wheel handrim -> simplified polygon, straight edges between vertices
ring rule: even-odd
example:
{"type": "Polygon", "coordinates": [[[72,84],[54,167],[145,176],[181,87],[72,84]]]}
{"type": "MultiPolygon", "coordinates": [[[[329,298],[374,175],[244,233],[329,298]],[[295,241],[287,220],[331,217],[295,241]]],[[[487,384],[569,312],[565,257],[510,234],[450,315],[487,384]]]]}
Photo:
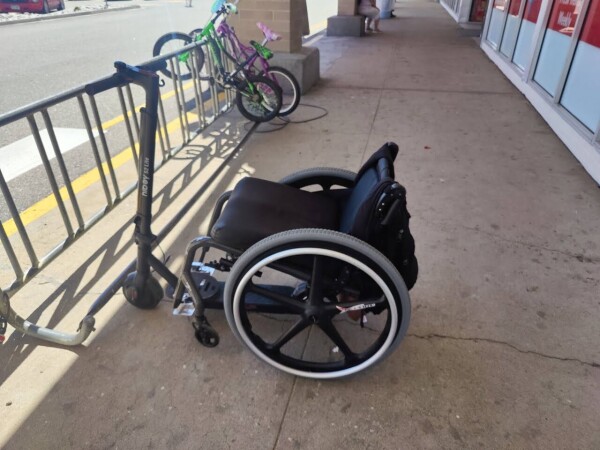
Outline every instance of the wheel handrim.
{"type": "MultiPolygon", "coordinates": [[[[334,378],[352,374],[363,370],[381,359],[391,346],[395,338],[395,333],[390,330],[398,330],[399,313],[391,291],[379,275],[362,262],[345,254],[332,250],[320,248],[303,248],[288,250],[274,254],[258,262],[246,272],[238,284],[233,301],[233,316],[241,339],[259,357],[271,365],[291,374],[316,378],[334,378]],[[273,344],[265,341],[251,330],[250,321],[245,305],[247,289],[256,291],[256,286],[250,280],[259,271],[273,262],[285,258],[309,253],[316,256],[329,257],[348,262],[369,276],[380,288],[387,305],[387,315],[384,328],[379,337],[363,352],[355,353],[345,348],[343,341],[339,336],[339,329],[332,323],[334,318],[342,316],[334,313],[327,321],[327,315],[321,316],[316,324],[344,355],[343,361],[329,362],[317,362],[300,359],[282,353],[281,348],[288,342],[277,341],[273,344]]],[[[312,314],[304,312],[286,331],[294,337],[313,324],[307,323],[312,314]]],[[[336,303],[329,303],[327,309],[340,305],[336,303]]],[[[283,340],[289,338],[284,333],[278,339],[283,340]]],[[[298,311],[302,308],[298,304],[298,311]]]]}

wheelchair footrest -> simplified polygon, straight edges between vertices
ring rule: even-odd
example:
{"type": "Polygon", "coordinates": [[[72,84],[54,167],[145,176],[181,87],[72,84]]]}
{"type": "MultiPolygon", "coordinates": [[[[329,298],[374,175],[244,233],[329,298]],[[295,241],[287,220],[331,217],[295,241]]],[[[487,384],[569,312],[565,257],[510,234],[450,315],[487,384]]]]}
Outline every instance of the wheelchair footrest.
{"type": "Polygon", "coordinates": [[[199,271],[192,271],[191,274],[193,279],[202,299],[205,308],[214,309],[223,309],[223,296],[224,282],[220,282],[209,274],[199,271]]]}
{"type": "MultiPolygon", "coordinates": [[[[208,309],[223,309],[223,294],[225,283],[217,280],[208,273],[192,271],[191,273],[203,301],[204,307],[208,309]]],[[[246,307],[249,310],[270,313],[289,313],[289,308],[268,298],[258,294],[250,293],[245,297],[246,307]]],[[[281,295],[291,296],[293,292],[293,288],[288,286],[272,285],[258,285],[261,287],[281,295]]]]}

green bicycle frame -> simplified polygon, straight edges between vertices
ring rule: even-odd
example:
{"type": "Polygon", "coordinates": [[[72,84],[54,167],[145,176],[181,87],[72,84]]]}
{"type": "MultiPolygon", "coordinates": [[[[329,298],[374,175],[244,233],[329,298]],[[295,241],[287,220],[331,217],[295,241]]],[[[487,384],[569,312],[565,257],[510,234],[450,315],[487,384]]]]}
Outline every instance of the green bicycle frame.
{"type": "MultiPolygon", "coordinates": [[[[203,29],[201,33],[196,35],[194,39],[197,42],[206,41],[210,56],[215,63],[215,65],[220,73],[225,74],[225,70],[221,56],[221,52],[227,53],[223,44],[216,34],[214,21],[211,20],[203,29]]],[[[191,52],[185,52],[178,56],[180,62],[187,63],[191,55],[191,52]]],[[[255,94],[255,87],[253,83],[247,82],[247,84],[250,94],[255,94]]],[[[239,70],[239,67],[236,72],[236,74],[239,70]]]]}

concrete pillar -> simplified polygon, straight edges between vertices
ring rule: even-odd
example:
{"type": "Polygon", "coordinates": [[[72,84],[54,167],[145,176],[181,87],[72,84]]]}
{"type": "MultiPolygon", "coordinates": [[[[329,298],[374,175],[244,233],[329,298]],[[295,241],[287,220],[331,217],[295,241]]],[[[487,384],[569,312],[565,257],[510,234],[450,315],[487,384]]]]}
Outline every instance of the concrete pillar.
{"type": "Polygon", "coordinates": [[[357,0],[338,0],[338,15],[328,18],[327,35],[330,36],[364,36],[365,32],[364,28],[364,17],[357,14],[357,0]]]}
{"type": "Polygon", "coordinates": [[[269,64],[283,67],[291,71],[296,77],[301,87],[303,93],[309,90],[319,79],[319,52],[317,48],[303,47],[301,38],[309,32],[307,8],[305,0],[244,0],[238,3],[238,14],[231,16],[228,20],[230,25],[234,27],[238,36],[243,43],[252,40],[260,42],[265,38],[256,25],[257,22],[262,22],[275,32],[281,35],[283,39],[279,41],[269,43],[268,47],[274,51],[275,55],[269,64]]]}

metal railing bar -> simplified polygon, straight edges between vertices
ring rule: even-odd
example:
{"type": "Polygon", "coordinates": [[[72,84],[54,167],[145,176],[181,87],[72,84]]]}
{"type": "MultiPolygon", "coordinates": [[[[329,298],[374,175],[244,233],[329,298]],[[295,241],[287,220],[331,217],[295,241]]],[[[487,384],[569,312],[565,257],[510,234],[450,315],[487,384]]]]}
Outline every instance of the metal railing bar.
{"type": "Polygon", "coordinates": [[[194,85],[194,91],[196,104],[196,108],[198,115],[199,128],[202,129],[205,127],[205,119],[204,102],[202,96],[202,80],[200,80],[200,70],[201,70],[198,66],[197,58],[192,58],[192,77],[194,85]]]}
{"type": "Polygon", "coordinates": [[[76,97],[84,92],[84,86],[79,86],[40,101],[35,102],[12,111],[4,115],[0,115],[0,128],[11,123],[25,118],[30,114],[41,111],[43,109],[47,109],[58,104],[76,97]]]}
{"type": "Polygon", "coordinates": [[[3,175],[0,170],[0,189],[16,227],[33,267],[37,267],[39,263],[37,256],[18,211],[3,175]]]}
{"type": "MultiPolygon", "coordinates": [[[[158,143],[160,147],[162,158],[164,161],[168,156],[167,150],[165,147],[163,132],[168,134],[168,130],[166,128],[166,123],[164,130],[161,121],[161,116],[159,110],[157,110],[157,127],[156,134],[158,137],[158,143]]],[[[158,97],[158,104],[163,103],[160,94],[158,97]]]]}
{"type": "Polygon", "coordinates": [[[76,217],[78,225],[78,230],[83,229],[84,221],[77,199],[73,190],[72,183],[67,170],[62,153],[61,153],[59,144],[55,134],[52,122],[47,110],[42,110],[42,115],[54,152],[64,183],[76,217]]]}
{"type": "MultiPolygon", "coordinates": [[[[85,88],[86,85],[79,86],[62,92],[42,100],[34,102],[19,108],[8,113],[0,116],[0,128],[14,122],[25,118],[31,114],[51,107],[68,100],[73,99],[85,93],[85,88]]],[[[202,46],[203,44],[199,42],[193,42],[181,48],[156,58],[154,58],[148,62],[164,59],[165,60],[202,46]]]]}
{"type": "Polygon", "coordinates": [[[133,132],[131,126],[131,124],[126,105],[122,87],[118,87],[117,90],[120,104],[123,116],[130,145],[132,151],[132,155],[137,171],[138,169],[138,156],[136,150],[136,142],[133,136],[133,132]]]}
{"type": "MultiPolygon", "coordinates": [[[[174,75],[172,78],[173,86],[176,95],[175,95],[181,130],[183,143],[186,141],[184,124],[182,117],[182,108],[179,97],[178,92],[178,85],[174,75]]],[[[170,70],[172,74],[176,74],[175,69],[175,64],[173,61],[173,57],[169,61],[170,70]]]]}
{"type": "MultiPolygon", "coordinates": [[[[178,91],[176,92],[180,97],[181,110],[180,112],[186,127],[185,126],[185,131],[184,136],[187,135],[187,137],[184,137],[184,142],[186,139],[190,141],[190,127],[187,115],[186,105],[186,101],[183,83],[182,81],[180,65],[178,63],[175,67],[177,78],[178,91]]],[[[194,60],[194,57],[190,58],[194,60]]]]}
{"type": "Polygon", "coordinates": [[[131,111],[131,115],[135,130],[136,130],[136,134],[138,142],[140,141],[140,127],[139,120],[135,106],[132,92],[130,83],[126,87],[126,89],[129,105],[131,111]]]}
{"type": "Polygon", "coordinates": [[[90,95],[89,100],[91,105],[92,111],[100,139],[101,146],[104,154],[105,159],[105,163],[108,168],[116,198],[122,198],[118,183],[112,162],[112,160],[106,139],[104,131],[100,117],[97,105],[94,95],[90,95]]]}
{"type": "Polygon", "coordinates": [[[102,164],[93,134],[90,121],[85,105],[84,101],[83,96],[78,96],[78,100],[84,123],[92,150],[96,165],[102,185],[108,205],[110,208],[113,204],[112,196],[109,189],[102,164]]]}
{"type": "MultiPolygon", "coordinates": [[[[210,89],[212,104],[212,109],[213,119],[217,119],[216,118],[218,114],[217,102],[216,104],[217,98],[217,90],[215,82],[211,80],[210,83],[210,89]]],[[[215,67],[212,58],[208,58],[209,73],[215,75],[215,67]]]]}
{"type": "Polygon", "coordinates": [[[169,134],[167,127],[166,115],[165,114],[163,102],[161,97],[159,97],[159,103],[158,101],[159,109],[159,116],[162,120],[163,125],[165,133],[165,137],[167,152],[170,152],[171,146],[169,134]]]}
{"type": "Polygon", "coordinates": [[[40,134],[34,115],[29,115],[27,119],[43,165],[53,194],[57,203],[57,205],[67,231],[67,236],[73,236],[74,234],[73,228],[61,195],[60,192],[57,181],[51,166],[43,143],[40,134]]]}
{"type": "Polygon", "coordinates": [[[18,259],[10,242],[2,224],[0,224],[0,241],[2,245],[12,267],[17,282],[22,282],[24,274],[18,259]]]}

